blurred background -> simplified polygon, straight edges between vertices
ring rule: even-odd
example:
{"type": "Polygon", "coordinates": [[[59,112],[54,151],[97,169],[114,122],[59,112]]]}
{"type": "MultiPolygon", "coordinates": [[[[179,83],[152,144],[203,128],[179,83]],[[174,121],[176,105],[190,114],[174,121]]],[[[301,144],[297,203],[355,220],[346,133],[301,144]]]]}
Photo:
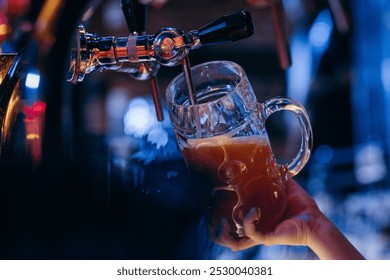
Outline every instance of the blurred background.
{"type": "MultiPolygon", "coordinates": [[[[87,31],[104,36],[127,36],[129,31],[119,0],[69,1],[0,0],[0,119],[1,123],[0,186],[0,259],[317,259],[306,247],[274,246],[270,247],[260,246],[234,253],[210,242],[201,217],[197,184],[189,175],[177,145],[165,106],[164,91],[169,82],[181,71],[180,67],[160,67],[157,76],[164,117],[162,122],[157,121],[150,82],[133,79],[129,74],[115,71],[98,71],[88,74],[77,86],[66,81],[71,47],[75,45],[77,24],[82,23],[87,31]]],[[[390,259],[390,185],[389,181],[390,83],[390,5],[389,1],[307,0],[187,0],[147,1],[146,34],[154,34],[164,27],[176,27],[187,32],[198,28],[226,14],[246,9],[251,13],[255,26],[255,34],[249,38],[231,43],[208,46],[189,52],[191,65],[213,60],[232,60],[243,66],[261,103],[275,96],[288,96],[301,102],[309,112],[314,134],[314,148],[310,161],[296,179],[315,199],[323,211],[368,259],[390,259]]],[[[299,140],[295,119],[281,113],[270,118],[267,127],[272,146],[279,162],[285,163],[297,152],[299,140]]]]}

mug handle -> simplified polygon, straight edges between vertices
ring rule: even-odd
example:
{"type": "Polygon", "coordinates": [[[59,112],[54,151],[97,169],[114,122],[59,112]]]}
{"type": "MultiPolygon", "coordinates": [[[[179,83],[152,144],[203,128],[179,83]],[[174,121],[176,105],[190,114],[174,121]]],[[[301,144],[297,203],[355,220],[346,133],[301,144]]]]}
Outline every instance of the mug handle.
{"type": "Polygon", "coordinates": [[[264,123],[262,124],[264,125],[268,117],[272,114],[276,112],[283,111],[289,111],[295,114],[299,122],[301,130],[301,142],[299,151],[295,157],[287,164],[288,173],[292,176],[294,176],[300,172],[305,165],[309,159],[312,151],[313,141],[313,134],[311,125],[309,119],[308,115],[304,107],[298,102],[290,98],[286,97],[275,97],[263,103],[260,103],[261,107],[261,112],[263,116],[264,123]]]}

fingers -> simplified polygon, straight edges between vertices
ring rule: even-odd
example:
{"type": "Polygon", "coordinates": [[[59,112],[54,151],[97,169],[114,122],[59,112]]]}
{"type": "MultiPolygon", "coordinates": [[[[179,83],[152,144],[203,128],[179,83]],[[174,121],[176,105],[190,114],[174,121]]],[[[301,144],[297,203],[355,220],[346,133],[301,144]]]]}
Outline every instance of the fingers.
{"type": "Polygon", "coordinates": [[[270,233],[263,233],[262,231],[258,230],[256,226],[258,221],[261,219],[261,211],[258,207],[253,207],[245,216],[243,220],[243,224],[245,232],[246,237],[251,240],[253,244],[257,244],[272,245],[272,242],[270,242],[270,238],[274,234],[270,233]]]}
{"type": "Polygon", "coordinates": [[[226,218],[223,219],[218,227],[209,225],[210,239],[215,243],[221,246],[227,247],[234,251],[244,250],[259,244],[268,246],[277,244],[284,245],[306,245],[306,236],[301,222],[295,218],[283,221],[277,225],[273,231],[263,232],[255,226],[261,217],[261,211],[257,208],[253,208],[244,216],[243,225],[245,236],[243,237],[239,237],[231,230],[231,226],[226,218]]]}
{"type": "Polygon", "coordinates": [[[244,217],[243,222],[245,233],[248,237],[252,236],[257,232],[256,227],[257,222],[260,220],[261,216],[261,211],[259,208],[255,207],[253,207],[244,217]]]}
{"type": "Polygon", "coordinates": [[[256,227],[256,223],[261,217],[261,212],[259,208],[254,207],[246,214],[243,220],[243,224],[246,237],[237,237],[237,235],[231,231],[231,227],[227,219],[223,218],[219,226],[215,227],[211,225],[208,226],[211,240],[215,243],[222,246],[230,248],[233,251],[237,251],[247,249],[254,246],[262,243],[263,235],[261,232],[257,232],[256,227]]]}
{"type": "Polygon", "coordinates": [[[229,248],[233,251],[239,251],[247,249],[252,247],[258,245],[255,241],[246,237],[244,237],[239,240],[234,242],[228,243],[223,243],[226,245],[221,245],[229,248]]]}
{"type": "Polygon", "coordinates": [[[234,251],[243,250],[261,244],[268,246],[273,245],[307,245],[307,236],[321,212],[315,202],[307,192],[296,182],[292,179],[289,179],[286,184],[286,189],[288,197],[288,205],[285,214],[275,227],[270,231],[263,232],[257,225],[262,217],[261,209],[254,207],[243,217],[243,231],[246,236],[238,238],[231,228],[235,224],[230,224],[228,219],[223,219],[217,228],[214,227],[210,228],[211,238],[214,242],[222,246],[227,247],[234,251]]]}
{"type": "Polygon", "coordinates": [[[219,245],[230,249],[233,251],[238,251],[250,248],[258,244],[253,240],[246,237],[241,237],[240,239],[236,239],[231,236],[225,235],[219,238],[215,239],[214,242],[219,245]]]}
{"type": "Polygon", "coordinates": [[[227,219],[223,218],[219,226],[218,227],[208,224],[208,230],[210,239],[215,243],[221,246],[229,248],[233,251],[237,251],[246,249],[255,246],[256,244],[254,241],[246,237],[238,237],[231,232],[231,228],[227,219]]]}
{"type": "Polygon", "coordinates": [[[220,224],[216,227],[214,226],[209,224],[208,227],[210,238],[211,240],[217,244],[226,247],[230,247],[228,248],[234,247],[234,244],[236,244],[238,240],[231,232],[231,228],[226,218],[223,218],[220,224]]]}

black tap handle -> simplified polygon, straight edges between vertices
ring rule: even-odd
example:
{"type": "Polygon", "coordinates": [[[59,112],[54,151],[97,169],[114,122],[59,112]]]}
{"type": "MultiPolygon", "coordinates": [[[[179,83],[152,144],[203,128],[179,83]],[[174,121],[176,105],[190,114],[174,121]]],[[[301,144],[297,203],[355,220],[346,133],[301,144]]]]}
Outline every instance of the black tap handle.
{"type": "Polygon", "coordinates": [[[231,42],[239,40],[246,38],[250,36],[254,33],[254,25],[252,21],[252,18],[249,12],[245,10],[244,10],[228,15],[226,15],[204,26],[197,30],[201,45],[206,45],[220,43],[231,42]]]}
{"type": "Polygon", "coordinates": [[[141,4],[136,0],[121,0],[121,6],[130,32],[137,32],[138,34],[142,34],[146,29],[146,5],[142,4],[141,4]]]}

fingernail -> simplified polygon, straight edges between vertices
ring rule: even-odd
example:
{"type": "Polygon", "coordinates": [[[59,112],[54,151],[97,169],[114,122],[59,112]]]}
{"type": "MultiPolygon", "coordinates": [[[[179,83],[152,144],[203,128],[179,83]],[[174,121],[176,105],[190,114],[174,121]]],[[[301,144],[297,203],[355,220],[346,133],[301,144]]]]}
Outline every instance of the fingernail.
{"type": "Polygon", "coordinates": [[[256,207],[252,207],[249,212],[245,215],[244,219],[248,219],[249,218],[253,215],[254,215],[256,211],[256,207]]]}
{"type": "Polygon", "coordinates": [[[261,216],[261,209],[257,207],[252,207],[249,212],[245,215],[245,219],[248,220],[246,219],[251,219],[255,218],[254,221],[254,222],[258,222],[261,216]]]}

